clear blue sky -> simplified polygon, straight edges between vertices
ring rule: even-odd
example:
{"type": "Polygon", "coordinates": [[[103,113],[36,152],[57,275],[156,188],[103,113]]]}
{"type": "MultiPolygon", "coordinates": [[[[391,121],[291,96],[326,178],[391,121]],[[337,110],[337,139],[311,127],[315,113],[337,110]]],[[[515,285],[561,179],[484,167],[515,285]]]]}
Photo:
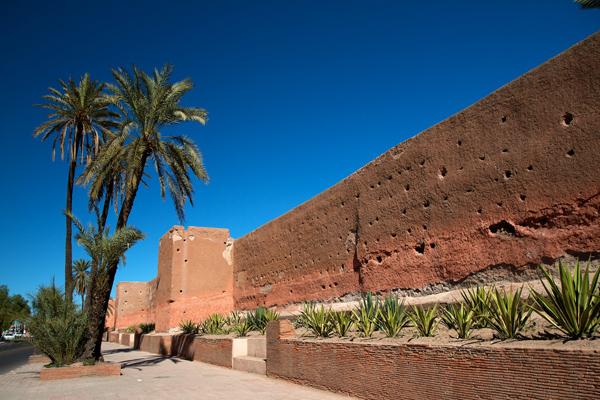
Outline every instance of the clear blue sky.
{"type": "MultiPolygon", "coordinates": [[[[182,124],[177,131],[193,138],[202,150],[211,184],[196,183],[195,207],[186,206],[187,225],[230,229],[231,237],[238,238],[332,186],[385,151],[459,111],[600,29],[600,10],[582,10],[570,0],[484,2],[480,1],[300,1],[296,0],[240,1],[36,1],[3,3],[1,33],[0,125],[3,133],[0,154],[3,188],[0,198],[0,284],[7,284],[12,294],[28,294],[55,276],[58,283],[63,284],[65,222],[61,212],[65,205],[67,162],[51,161],[51,143],[32,138],[32,131],[45,120],[46,112],[32,105],[41,102],[49,87],[59,88],[58,79],[78,78],[87,72],[96,80],[111,80],[110,68],[131,68],[132,63],[147,71],[169,62],[175,65],[174,80],[190,77],[197,86],[183,98],[185,105],[207,108],[210,119],[206,125],[182,124]]],[[[148,281],[156,276],[159,238],[179,221],[169,199],[162,202],[155,177],[148,188],[140,189],[129,221],[149,236],[127,253],[127,265],[117,273],[117,281],[148,281]]],[[[86,188],[76,188],[74,214],[88,222],[86,188]]],[[[74,260],[85,254],[75,245],[74,260]]]]}

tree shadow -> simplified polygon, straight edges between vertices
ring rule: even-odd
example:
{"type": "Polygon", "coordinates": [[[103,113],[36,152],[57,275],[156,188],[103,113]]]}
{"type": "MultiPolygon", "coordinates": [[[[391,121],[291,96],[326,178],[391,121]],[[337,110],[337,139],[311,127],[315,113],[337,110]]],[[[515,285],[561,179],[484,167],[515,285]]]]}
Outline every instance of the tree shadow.
{"type": "Polygon", "coordinates": [[[148,357],[133,359],[125,361],[120,362],[122,369],[133,368],[141,371],[141,367],[147,367],[156,365],[164,361],[170,360],[174,364],[180,363],[182,361],[174,357],[162,356],[157,356],[153,357],[148,357]]]}

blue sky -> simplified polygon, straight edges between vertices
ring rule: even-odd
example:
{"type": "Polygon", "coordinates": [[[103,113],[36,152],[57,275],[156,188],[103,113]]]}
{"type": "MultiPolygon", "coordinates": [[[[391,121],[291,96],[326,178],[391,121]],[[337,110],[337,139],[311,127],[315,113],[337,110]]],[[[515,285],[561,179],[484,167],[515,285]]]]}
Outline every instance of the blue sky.
{"type": "MultiPolygon", "coordinates": [[[[197,86],[182,99],[184,105],[206,108],[210,119],[206,125],[182,124],[176,130],[193,138],[202,151],[211,182],[207,185],[197,182],[193,208],[186,206],[186,225],[225,228],[237,239],[330,187],[392,147],[461,110],[600,29],[600,10],[582,10],[570,0],[484,2],[480,1],[445,2],[268,0],[264,1],[91,1],[36,1],[4,3],[1,33],[0,125],[3,129],[0,163],[4,190],[0,200],[0,284],[7,284],[12,295],[33,293],[39,284],[49,283],[53,276],[62,285],[64,277],[64,209],[68,163],[51,160],[51,143],[32,138],[32,131],[45,120],[46,112],[32,105],[41,102],[49,87],[59,88],[58,79],[78,78],[87,72],[97,81],[111,81],[111,68],[136,66],[148,72],[169,62],[175,65],[173,81],[189,77],[197,86]]],[[[169,199],[162,202],[156,178],[149,180],[150,187],[140,189],[129,221],[149,236],[127,253],[127,265],[118,271],[116,281],[146,281],[156,277],[158,241],[172,226],[180,224],[169,199]]],[[[86,188],[75,188],[74,214],[88,222],[86,188]]],[[[74,244],[74,260],[86,254],[74,244]]]]}

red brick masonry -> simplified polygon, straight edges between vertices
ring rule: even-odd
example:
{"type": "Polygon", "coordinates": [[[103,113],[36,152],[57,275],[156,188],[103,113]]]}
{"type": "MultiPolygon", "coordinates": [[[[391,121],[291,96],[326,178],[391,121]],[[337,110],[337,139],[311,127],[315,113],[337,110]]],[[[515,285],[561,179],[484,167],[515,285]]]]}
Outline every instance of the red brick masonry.
{"type": "Polygon", "coordinates": [[[42,381],[54,380],[69,379],[84,377],[120,376],[121,372],[121,364],[103,363],[98,365],[88,366],[69,366],[57,368],[44,368],[41,370],[40,379],[42,381]]]}
{"type": "Polygon", "coordinates": [[[267,376],[367,399],[548,399],[600,399],[600,354],[596,351],[564,350],[514,347],[509,344],[499,344],[492,347],[474,347],[450,345],[392,344],[337,342],[296,340],[290,321],[277,321],[269,324],[267,331],[267,376]]]}

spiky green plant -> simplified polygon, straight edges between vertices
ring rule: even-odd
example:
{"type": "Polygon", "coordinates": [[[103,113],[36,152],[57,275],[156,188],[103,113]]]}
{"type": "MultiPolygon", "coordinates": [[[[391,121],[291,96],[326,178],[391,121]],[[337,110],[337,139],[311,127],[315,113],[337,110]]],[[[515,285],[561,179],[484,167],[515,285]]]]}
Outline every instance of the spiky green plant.
{"type": "Polygon", "coordinates": [[[396,337],[400,334],[401,330],[409,324],[410,320],[409,314],[406,307],[404,306],[404,302],[398,303],[397,297],[393,297],[392,300],[388,301],[391,297],[391,296],[385,299],[384,306],[379,307],[378,311],[377,322],[379,329],[385,333],[387,337],[396,337]]]}
{"type": "Polygon", "coordinates": [[[468,338],[471,334],[473,326],[476,320],[475,314],[475,310],[468,310],[462,302],[457,304],[449,305],[445,308],[442,316],[442,320],[449,329],[454,329],[458,334],[459,338],[464,339],[468,338]]]}
{"type": "Polygon", "coordinates": [[[250,331],[251,331],[252,327],[251,323],[247,320],[246,320],[238,322],[235,326],[234,324],[233,328],[232,328],[235,333],[236,331],[237,337],[246,337],[250,331]]]}
{"type": "Polygon", "coordinates": [[[227,318],[226,319],[226,323],[229,325],[234,326],[240,323],[242,318],[241,319],[241,315],[239,311],[231,311],[227,318]]]}
{"type": "Polygon", "coordinates": [[[155,324],[153,323],[143,323],[139,325],[139,327],[142,333],[149,333],[155,330],[155,324]]]}
{"type": "Polygon", "coordinates": [[[195,334],[199,333],[199,326],[191,320],[185,320],[180,323],[180,327],[181,331],[185,334],[195,334]]]}
{"type": "Polygon", "coordinates": [[[266,329],[268,322],[272,321],[276,321],[279,317],[279,313],[274,310],[268,310],[262,306],[248,313],[247,319],[251,324],[253,330],[258,330],[261,334],[265,334],[266,329]]]}
{"type": "Polygon", "coordinates": [[[378,318],[380,303],[378,298],[373,299],[373,294],[369,292],[362,296],[361,300],[357,309],[353,311],[353,314],[357,329],[362,336],[370,338],[378,327],[378,318]]]}
{"type": "Polygon", "coordinates": [[[340,312],[338,313],[333,313],[334,328],[336,332],[340,337],[344,337],[348,335],[348,333],[352,328],[355,322],[354,313],[340,312]]]}
{"type": "Polygon", "coordinates": [[[533,310],[527,304],[521,304],[521,298],[523,287],[513,292],[512,287],[508,293],[504,289],[502,293],[496,288],[491,289],[491,301],[488,307],[488,312],[485,318],[488,326],[498,333],[501,338],[514,338],[525,328],[533,310]]]}
{"type": "Polygon", "coordinates": [[[199,324],[201,331],[206,334],[213,335],[218,334],[222,334],[226,333],[224,328],[226,323],[226,318],[224,318],[218,314],[212,314],[199,324]]]}
{"type": "Polygon", "coordinates": [[[130,326],[126,328],[125,327],[125,332],[128,333],[134,333],[136,329],[139,326],[137,325],[132,325],[130,326]]]}
{"type": "Polygon", "coordinates": [[[410,317],[418,331],[421,336],[428,337],[433,336],[438,326],[440,321],[437,315],[437,310],[438,304],[436,304],[432,307],[428,307],[426,310],[422,307],[412,306],[412,313],[410,317]]]}
{"type": "Polygon", "coordinates": [[[530,290],[534,298],[536,307],[534,311],[544,318],[555,327],[571,338],[576,339],[590,336],[598,327],[600,323],[600,294],[598,282],[600,267],[596,271],[590,283],[589,276],[590,261],[589,260],[585,271],[582,275],[579,259],[577,261],[572,275],[567,267],[559,259],[559,271],[560,287],[549,272],[541,265],[542,270],[547,282],[541,281],[546,293],[546,297],[532,288],[530,290]]]}
{"type": "Polygon", "coordinates": [[[466,308],[475,312],[475,319],[474,328],[483,328],[487,327],[487,321],[486,317],[489,316],[489,307],[491,300],[490,292],[494,287],[492,286],[487,292],[483,286],[477,286],[461,291],[461,295],[466,308]]]}
{"type": "Polygon", "coordinates": [[[304,308],[302,311],[302,317],[308,329],[313,332],[317,336],[326,338],[335,330],[334,316],[330,308],[325,309],[324,305],[321,305],[320,310],[313,306],[304,308]]]}
{"type": "Polygon", "coordinates": [[[40,285],[35,296],[31,296],[33,314],[28,323],[34,346],[50,358],[52,366],[59,366],[71,364],[84,355],[85,343],[88,337],[87,315],[77,310],[75,305],[65,299],[65,295],[61,288],[57,287],[54,282],[49,286],[40,285]]]}

